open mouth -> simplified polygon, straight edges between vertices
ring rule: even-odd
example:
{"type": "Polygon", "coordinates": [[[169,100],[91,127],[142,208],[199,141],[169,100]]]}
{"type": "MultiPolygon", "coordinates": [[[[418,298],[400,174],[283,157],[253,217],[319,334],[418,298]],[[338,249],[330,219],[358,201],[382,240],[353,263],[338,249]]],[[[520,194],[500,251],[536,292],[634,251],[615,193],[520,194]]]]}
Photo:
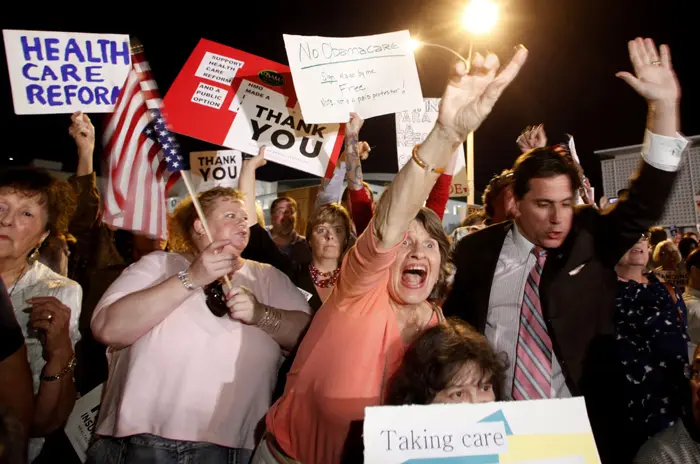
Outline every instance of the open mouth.
{"type": "Polygon", "coordinates": [[[411,288],[418,288],[422,287],[426,280],[428,274],[426,265],[417,264],[413,264],[405,267],[402,272],[401,282],[405,286],[411,288]]]}
{"type": "Polygon", "coordinates": [[[633,248],[630,253],[631,254],[641,254],[645,251],[639,248],[633,248]]]}

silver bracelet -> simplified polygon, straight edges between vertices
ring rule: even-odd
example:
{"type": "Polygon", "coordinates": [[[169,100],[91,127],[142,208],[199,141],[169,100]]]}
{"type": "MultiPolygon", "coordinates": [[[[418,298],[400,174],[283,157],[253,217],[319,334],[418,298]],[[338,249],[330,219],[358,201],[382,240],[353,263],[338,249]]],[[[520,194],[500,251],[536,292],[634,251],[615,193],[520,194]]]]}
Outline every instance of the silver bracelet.
{"type": "Polygon", "coordinates": [[[196,289],[197,288],[190,278],[189,273],[189,269],[186,269],[179,272],[178,272],[177,276],[187,290],[191,291],[196,289]]]}

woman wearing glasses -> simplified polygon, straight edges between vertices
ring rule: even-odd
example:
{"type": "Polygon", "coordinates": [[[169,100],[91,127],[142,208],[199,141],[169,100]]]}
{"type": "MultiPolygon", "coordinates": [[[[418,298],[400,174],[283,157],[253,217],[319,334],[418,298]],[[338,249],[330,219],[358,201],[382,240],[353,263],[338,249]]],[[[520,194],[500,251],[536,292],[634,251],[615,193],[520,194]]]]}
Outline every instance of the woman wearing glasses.
{"type": "Polygon", "coordinates": [[[214,188],[199,196],[214,242],[210,243],[191,201],[186,200],[178,206],[169,223],[170,246],[176,253],[156,252],[146,256],[126,270],[111,286],[95,309],[91,326],[96,339],[108,346],[109,376],[102,403],[95,441],[87,453],[93,463],[174,463],[178,462],[227,463],[247,462],[254,446],[254,428],[268,409],[282,352],[291,350],[310,319],[308,306],[302,295],[285,275],[271,266],[239,258],[249,239],[249,218],[242,193],[232,189],[214,188]],[[221,285],[213,285],[224,276],[229,276],[233,288],[221,299],[221,285]]]}
{"type": "Polygon", "coordinates": [[[680,417],[686,396],[684,373],[688,364],[687,310],[680,293],[676,288],[659,280],[653,273],[644,274],[649,258],[649,233],[645,233],[617,264],[618,288],[614,318],[615,330],[615,347],[621,368],[620,377],[627,422],[627,439],[621,442],[621,446],[627,446],[630,460],[647,439],[670,426],[680,417]]]}

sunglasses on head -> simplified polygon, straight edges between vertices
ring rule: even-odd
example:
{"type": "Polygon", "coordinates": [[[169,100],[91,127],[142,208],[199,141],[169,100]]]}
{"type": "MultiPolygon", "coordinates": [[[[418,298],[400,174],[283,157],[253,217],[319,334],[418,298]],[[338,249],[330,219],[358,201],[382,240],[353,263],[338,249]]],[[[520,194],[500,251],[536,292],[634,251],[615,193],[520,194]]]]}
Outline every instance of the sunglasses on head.
{"type": "Polygon", "coordinates": [[[641,239],[644,241],[649,241],[651,237],[651,233],[647,231],[642,234],[641,239]]]}

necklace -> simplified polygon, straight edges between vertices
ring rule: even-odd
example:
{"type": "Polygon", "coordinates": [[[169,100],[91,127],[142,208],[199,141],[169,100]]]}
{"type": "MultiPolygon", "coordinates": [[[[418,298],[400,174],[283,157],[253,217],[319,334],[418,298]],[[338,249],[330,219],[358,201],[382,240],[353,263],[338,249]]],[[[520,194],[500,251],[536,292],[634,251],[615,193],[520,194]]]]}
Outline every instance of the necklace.
{"type": "Polygon", "coordinates": [[[11,301],[11,299],[13,294],[17,286],[21,281],[24,277],[28,269],[28,264],[25,264],[22,271],[18,277],[15,281],[8,295],[11,301]]]}
{"type": "Polygon", "coordinates": [[[335,286],[337,282],[339,276],[340,268],[336,268],[335,270],[328,272],[324,273],[319,270],[310,262],[309,268],[312,279],[315,285],[320,288],[326,288],[335,286]]]}

